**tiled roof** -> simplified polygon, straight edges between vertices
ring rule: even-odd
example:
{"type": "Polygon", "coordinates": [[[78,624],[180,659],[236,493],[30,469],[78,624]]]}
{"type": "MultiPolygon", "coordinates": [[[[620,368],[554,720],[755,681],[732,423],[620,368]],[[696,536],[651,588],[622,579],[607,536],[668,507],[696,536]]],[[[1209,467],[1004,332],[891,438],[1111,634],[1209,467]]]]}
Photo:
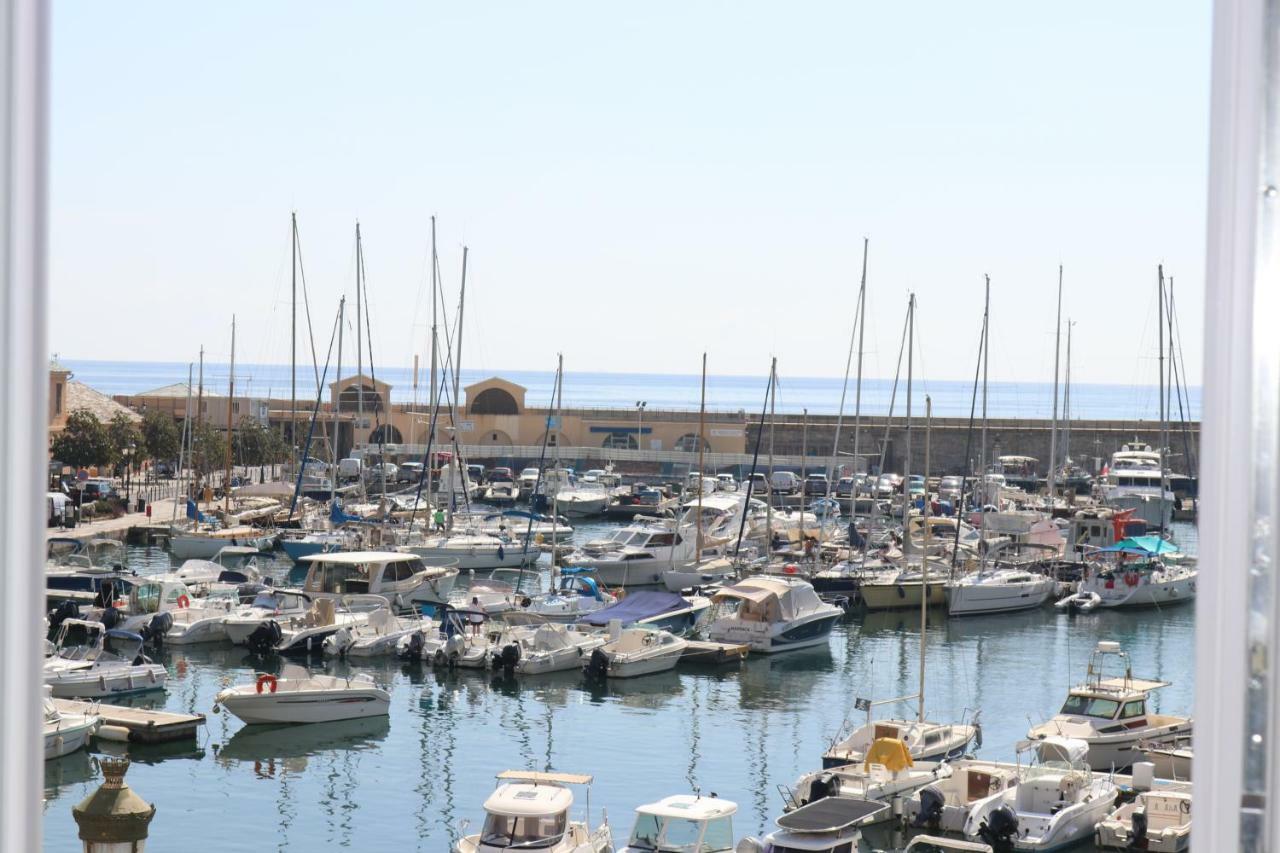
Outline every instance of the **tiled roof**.
{"type": "Polygon", "coordinates": [[[125,414],[132,422],[139,423],[142,419],[139,415],[128,408],[114,401],[111,397],[98,391],[79,381],[71,380],[66,383],[66,397],[64,409],[67,413],[82,409],[88,410],[103,423],[109,422],[119,414],[125,414]]]}

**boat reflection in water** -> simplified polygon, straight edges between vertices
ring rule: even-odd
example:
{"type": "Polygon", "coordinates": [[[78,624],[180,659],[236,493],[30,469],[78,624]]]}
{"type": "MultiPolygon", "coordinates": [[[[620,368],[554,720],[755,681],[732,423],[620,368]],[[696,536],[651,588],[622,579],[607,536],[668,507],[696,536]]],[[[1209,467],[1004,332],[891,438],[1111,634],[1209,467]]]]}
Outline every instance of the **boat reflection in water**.
{"type": "Polygon", "coordinates": [[[309,758],[326,753],[349,753],[378,748],[390,730],[390,717],[383,716],[299,726],[247,726],[240,729],[224,744],[215,750],[217,761],[230,769],[240,764],[252,764],[256,775],[273,777],[279,773],[299,773],[306,769],[309,758]]]}
{"type": "Polygon", "coordinates": [[[81,749],[62,757],[44,762],[44,796],[47,801],[51,801],[65,794],[71,794],[70,788],[91,782],[99,776],[94,758],[86,749],[81,749]]]}

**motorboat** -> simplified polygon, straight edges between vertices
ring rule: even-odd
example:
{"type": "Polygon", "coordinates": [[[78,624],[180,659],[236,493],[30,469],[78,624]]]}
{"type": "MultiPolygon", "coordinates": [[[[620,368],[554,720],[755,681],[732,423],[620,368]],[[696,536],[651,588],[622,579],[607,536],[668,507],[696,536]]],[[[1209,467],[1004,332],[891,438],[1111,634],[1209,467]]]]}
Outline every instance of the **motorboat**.
{"type": "Polygon", "coordinates": [[[442,563],[447,562],[461,572],[469,570],[484,571],[500,568],[517,568],[534,564],[541,551],[534,546],[526,547],[516,540],[492,535],[478,531],[456,531],[445,533],[425,535],[412,540],[403,549],[431,562],[442,563]]]}
{"type": "Polygon", "coordinates": [[[533,599],[541,593],[541,574],[534,569],[498,569],[486,578],[477,579],[472,571],[468,571],[468,582],[465,587],[456,587],[448,601],[451,607],[484,611],[489,616],[496,616],[532,603],[533,599]]]}
{"type": "Polygon", "coordinates": [[[843,609],[822,601],[809,583],[801,579],[777,576],[762,576],[743,580],[717,591],[712,597],[713,604],[729,605],[736,602],[736,608],[730,613],[714,620],[707,629],[708,639],[717,642],[748,645],[752,652],[775,653],[826,644],[834,626],[844,613],[843,609]]]}
{"type": "Polygon", "coordinates": [[[669,591],[678,592],[687,589],[698,588],[721,584],[737,577],[737,568],[732,560],[725,557],[715,557],[687,564],[681,567],[665,571],[662,576],[662,582],[669,591]]]}
{"type": "Polygon", "coordinates": [[[1180,783],[1177,788],[1164,788],[1142,791],[1131,801],[1119,805],[1096,827],[1095,846],[1106,849],[1155,851],[1159,853],[1183,853],[1191,848],[1191,827],[1192,793],[1190,785],[1180,783]]]}
{"type": "Polygon", "coordinates": [[[1169,527],[1176,498],[1167,485],[1172,475],[1164,471],[1162,454],[1154,450],[1147,444],[1136,443],[1122,445],[1120,450],[1112,454],[1109,464],[1099,478],[1099,489],[1106,504],[1115,508],[1134,510],[1136,518],[1146,522],[1149,527],[1163,529],[1169,527]]]}
{"type": "Polygon", "coordinates": [[[989,844],[949,837],[937,836],[925,834],[914,836],[904,849],[903,853],[994,853],[993,849],[989,844]]]}
{"type": "Polygon", "coordinates": [[[256,560],[261,551],[250,546],[238,545],[225,545],[209,559],[192,558],[184,560],[180,566],[160,575],[152,575],[153,579],[175,580],[202,591],[222,585],[250,582],[257,583],[263,580],[256,560]]]}
{"type": "Polygon", "coordinates": [[[662,851],[679,851],[683,853],[730,853],[735,847],[732,819],[739,809],[736,803],[716,797],[696,795],[672,795],[653,803],[642,805],[636,808],[636,819],[628,841],[620,853],[658,853],[662,851]]]}
{"type": "Polygon", "coordinates": [[[615,520],[630,521],[641,515],[660,518],[670,516],[679,503],[678,498],[670,497],[660,489],[652,487],[645,483],[634,483],[628,490],[614,495],[604,513],[607,518],[615,520]]]}
{"type": "Polygon", "coordinates": [[[903,742],[887,736],[875,742],[861,760],[827,768],[802,775],[786,795],[788,809],[796,809],[826,798],[854,798],[889,803],[908,798],[916,791],[950,776],[953,770],[946,761],[914,761],[903,742]]]}
{"type": "Polygon", "coordinates": [[[595,612],[616,602],[617,597],[603,589],[591,569],[562,567],[554,589],[547,593],[531,596],[528,605],[520,608],[523,612],[556,622],[573,622],[584,616],[595,612]]]}
{"type": "Polygon", "coordinates": [[[1153,764],[1155,775],[1162,779],[1181,780],[1188,781],[1192,779],[1193,749],[1191,736],[1177,737],[1171,741],[1160,741],[1149,743],[1140,743],[1137,748],[1141,755],[1140,761],[1153,764]]]}
{"type": "Polygon", "coordinates": [[[1087,555],[1084,575],[1076,592],[1059,600],[1055,606],[1060,609],[1089,612],[1095,609],[1159,606],[1163,607],[1192,600],[1196,594],[1198,570],[1189,564],[1174,545],[1156,536],[1137,536],[1124,539],[1110,546],[1093,551],[1087,555]]]}
{"type": "Polygon", "coordinates": [[[1139,743],[1169,741],[1191,734],[1192,718],[1150,713],[1147,707],[1149,693],[1167,686],[1169,682],[1141,679],[1132,676],[1127,656],[1116,641],[1099,641],[1089,659],[1086,682],[1070,689],[1061,711],[1047,722],[1031,728],[1027,737],[1033,740],[1060,737],[1072,738],[1086,744],[1088,762],[1092,767],[1121,770],[1141,759],[1139,743]],[[1117,675],[1107,676],[1108,662],[1117,661],[1117,675]]]}
{"type": "Polygon", "coordinates": [[[515,542],[517,547],[523,548],[523,543],[528,539],[530,543],[537,544],[556,542],[567,542],[573,536],[574,530],[567,518],[514,509],[506,509],[500,512],[474,513],[467,515],[455,515],[455,524],[476,532],[515,542]]]}
{"type": "Polygon", "coordinates": [[[311,597],[298,590],[268,588],[259,591],[250,603],[240,605],[223,618],[223,627],[228,639],[235,645],[247,645],[250,635],[268,620],[286,620],[303,617],[311,607],[311,597]]]}
{"type": "Polygon", "coordinates": [[[584,661],[594,650],[603,646],[608,638],[605,634],[576,626],[544,621],[519,614],[511,614],[507,619],[507,628],[495,641],[491,642],[491,668],[511,674],[531,675],[581,669],[584,661]]]}
{"type": "Polygon", "coordinates": [[[324,639],[321,649],[326,657],[365,658],[386,656],[395,654],[401,641],[416,631],[433,629],[434,623],[420,615],[397,615],[388,606],[370,611],[365,622],[345,625],[324,639]]]}
{"type": "Polygon", "coordinates": [[[861,582],[857,590],[859,598],[867,610],[886,610],[919,609],[923,597],[929,606],[945,606],[947,581],[951,571],[950,560],[930,559],[927,584],[921,563],[913,562],[906,566],[900,566],[894,571],[879,573],[861,582]]]}
{"type": "Polygon", "coordinates": [[[60,627],[56,641],[57,653],[44,662],[44,681],[51,689],[51,696],[62,698],[96,698],[163,689],[167,676],[165,667],[154,663],[142,653],[144,640],[140,635],[132,632],[106,628],[100,623],[68,618],[60,627]]]}
{"type": "Polygon", "coordinates": [[[533,495],[536,487],[540,478],[540,472],[538,468],[530,467],[522,470],[516,481],[519,487],[519,493],[521,498],[527,498],[533,495]]]}
{"type": "Polygon", "coordinates": [[[1052,596],[1056,588],[1054,580],[1044,575],[1022,569],[998,568],[988,571],[980,571],[951,580],[946,584],[945,593],[949,615],[958,616],[1001,613],[1032,609],[1043,606],[1052,596]]]}
{"type": "Polygon", "coordinates": [[[520,485],[507,474],[504,479],[490,479],[486,486],[481,499],[487,503],[500,506],[508,506],[514,504],[520,496],[520,485]]]}
{"type": "Polygon", "coordinates": [[[50,687],[44,686],[43,713],[44,760],[49,760],[59,758],[83,748],[100,725],[100,716],[90,713],[71,713],[61,711],[53,701],[50,687]]]}
{"type": "Polygon", "coordinates": [[[1017,455],[1007,455],[998,457],[996,461],[1006,484],[1010,488],[1020,489],[1028,494],[1035,494],[1039,489],[1040,479],[1035,471],[1035,467],[1039,460],[1033,457],[1017,455]]]}
{"type": "Polygon", "coordinates": [[[901,701],[896,699],[877,701],[858,700],[855,704],[866,709],[867,721],[848,736],[833,744],[823,755],[823,766],[828,768],[864,761],[868,753],[879,741],[887,739],[902,742],[911,758],[919,762],[936,761],[959,758],[981,737],[981,727],[977,716],[966,722],[957,724],[905,719],[870,719],[875,706],[901,701]]]}
{"type": "MultiPolygon", "coordinates": [[[[537,850],[541,853],[610,853],[613,849],[611,831],[605,817],[594,830],[590,824],[589,793],[584,820],[573,820],[570,815],[574,800],[570,785],[590,786],[592,776],[577,774],[508,770],[497,775],[499,785],[484,802],[485,820],[480,832],[462,837],[452,848],[453,853],[498,853],[510,850],[537,850]]],[[[464,820],[461,831],[466,832],[467,824],[464,820]]]]}
{"type": "Polygon", "coordinates": [[[264,552],[272,549],[278,536],[277,532],[243,524],[224,525],[199,512],[194,501],[188,499],[187,504],[188,521],[172,525],[170,530],[169,547],[173,556],[179,559],[211,559],[226,545],[245,545],[264,552]]]}
{"type": "Polygon", "coordinates": [[[437,610],[438,622],[433,622],[419,630],[401,638],[397,647],[397,654],[402,660],[427,662],[437,667],[483,669],[489,665],[493,643],[502,637],[502,628],[493,629],[488,620],[488,615],[482,610],[445,606],[437,610]]]}
{"type": "Polygon", "coordinates": [[[421,557],[411,553],[387,551],[357,551],[313,555],[305,560],[310,564],[302,588],[312,599],[337,598],[347,595],[381,595],[397,609],[408,609],[420,604],[442,604],[448,601],[459,571],[451,565],[427,565],[421,557]]]}
{"type": "Polygon", "coordinates": [[[844,853],[863,849],[862,828],[890,817],[890,807],[883,803],[848,797],[828,797],[785,813],[776,819],[778,829],[766,835],[763,840],[750,837],[740,842],[736,849],[740,853],[844,853]]]}
{"type": "Polygon", "coordinates": [[[903,803],[903,816],[913,828],[924,828],[929,830],[962,833],[965,823],[974,804],[1017,784],[1018,778],[1016,768],[1008,764],[970,759],[960,759],[949,763],[951,775],[918,790],[903,803]]]}
{"type": "Polygon", "coordinates": [[[709,597],[698,595],[685,595],[653,590],[642,590],[629,593],[610,604],[581,617],[577,621],[581,624],[604,628],[616,620],[625,627],[632,626],[665,630],[678,634],[685,634],[694,629],[712,605],[709,597]]]}
{"type": "Polygon", "coordinates": [[[583,665],[584,672],[591,678],[629,678],[667,671],[674,668],[688,645],[687,641],[667,631],[636,627],[624,628],[615,620],[609,627],[608,641],[593,650],[583,665]]]}
{"type": "Polygon", "coordinates": [[[601,515],[609,503],[611,494],[603,484],[579,481],[576,485],[561,489],[555,493],[554,502],[556,510],[571,518],[582,518],[601,515]]]}
{"type": "Polygon", "coordinates": [[[354,594],[336,598],[320,598],[312,600],[309,609],[303,614],[290,616],[286,619],[270,619],[259,625],[247,638],[245,644],[251,651],[259,654],[269,652],[284,655],[308,655],[322,652],[324,641],[343,627],[354,627],[364,625],[372,613],[387,607],[387,600],[379,595],[363,595],[354,594]]]}
{"type": "Polygon", "coordinates": [[[1094,773],[1087,762],[1089,746],[1080,740],[1055,736],[1038,741],[1025,741],[1018,744],[1018,783],[974,804],[965,823],[964,837],[982,841],[997,849],[1024,851],[1046,851],[1062,849],[1092,837],[1097,826],[1110,812],[1119,789],[1110,776],[1094,773]],[[1022,756],[1032,755],[1032,764],[1023,767],[1022,756]]]}
{"type": "Polygon", "coordinates": [[[344,678],[310,673],[303,667],[286,664],[279,677],[266,673],[259,673],[253,682],[224,689],[215,695],[215,706],[219,706],[248,724],[292,724],[321,723],[389,715],[390,694],[376,685],[370,677],[362,674],[344,678]]]}
{"type": "Polygon", "coordinates": [[[292,561],[297,562],[313,555],[348,550],[355,547],[355,538],[352,533],[344,529],[306,531],[296,535],[287,533],[282,535],[280,541],[281,548],[292,561]]]}
{"type": "MultiPolygon", "coordinates": [[[[616,531],[608,539],[588,541],[561,559],[561,565],[576,568],[593,568],[603,583],[610,587],[661,584],[664,573],[698,561],[696,530],[669,520],[638,520],[616,531]]],[[[714,551],[707,556],[718,556],[714,551]]]]}

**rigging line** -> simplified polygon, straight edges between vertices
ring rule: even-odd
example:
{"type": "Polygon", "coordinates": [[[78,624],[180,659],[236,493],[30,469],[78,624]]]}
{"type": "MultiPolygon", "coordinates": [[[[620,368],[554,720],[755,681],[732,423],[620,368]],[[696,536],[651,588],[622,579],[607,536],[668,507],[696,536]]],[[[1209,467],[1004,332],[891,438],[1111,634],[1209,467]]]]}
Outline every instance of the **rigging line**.
{"type": "MultiPolygon", "coordinates": [[[[532,495],[537,495],[541,486],[552,420],[552,412],[556,411],[555,405],[556,395],[562,379],[561,368],[558,367],[552,389],[550,401],[545,422],[543,439],[539,458],[538,471],[533,490],[532,495]]],[[[531,510],[527,524],[522,551],[522,556],[527,557],[530,542],[532,538],[532,528],[534,520],[534,514],[531,510]]],[[[553,564],[556,558],[556,551],[558,544],[553,535],[551,544],[553,564]]],[[[523,576],[523,559],[522,569],[517,579],[516,594],[520,593],[520,586],[523,576]]]]}
{"type": "MultiPolygon", "coordinates": [[[[982,325],[978,347],[978,357],[975,366],[975,371],[971,401],[971,406],[966,437],[966,446],[964,458],[967,472],[971,456],[978,388],[983,358],[985,341],[987,333],[987,309],[984,308],[982,325]]],[[[962,479],[958,502],[955,508],[955,517],[956,521],[955,538],[951,563],[954,575],[959,553],[959,540],[963,505],[967,479],[967,474],[962,479]]]]}
{"type": "MultiPolygon", "coordinates": [[[[310,446],[313,439],[316,425],[318,418],[322,392],[317,391],[307,438],[298,470],[298,476],[290,506],[289,519],[293,517],[301,490],[302,482],[306,468],[306,460],[309,456],[310,446]]],[[[328,369],[339,327],[340,310],[334,320],[334,325],[325,364],[324,376],[327,377],[328,369]]],[[[336,477],[336,470],[332,476],[336,477]]],[[[336,456],[336,452],[332,455],[336,456]]]]}
{"type": "Polygon", "coordinates": [[[734,553],[734,559],[737,560],[741,548],[747,517],[750,510],[750,504],[755,475],[757,471],[768,405],[776,371],[776,356],[772,364],[758,425],[751,469],[749,474],[746,494],[743,505],[738,538],[734,553]]]}
{"type": "Polygon", "coordinates": [[[1176,314],[1173,294],[1171,286],[1169,300],[1169,308],[1173,329],[1171,333],[1171,339],[1176,333],[1177,349],[1177,357],[1174,361],[1175,365],[1175,371],[1180,378],[1178,386],[1179,390],[1179,407],[1188,472],[1196,471],[1198,477],[1198,466],[1193,463],[1190,450],[1189,429],[1187,414],[1190,410],[1189,387],[1186,387],[1187,379],[1182,343],[1180,320],[1176,314]],[[1186,406],[1184,411],[1182,399],[1185,391],[1186,398],[1186,406]],[[1177,366],[1180,361],[1181,371],[1177,371],[1177,366]]]}
{"type": "MultiPolygon", "coordinates": [[[[826,473],[827,482],[823,501],[830,501],[832,486],[832,480],[837,461],[850,373],[852,368],[854,351],[856,344],[858,327],[861,310],[861,288],[865,286],[865,255],[864,264],[863,283],[860,288],[859,298],[856,300],[853,324],[851,331],[838,413],[834,433],[832,451],[826,473]]],[[[825,539],[827,508],[827,503],[824,502],[819,535],[825,539]]],[[[857,462],[856,457],[853,463],[856,471],[857,462]]]]}
{"type": "MultiPolygon", "coordinates": [[[[902,364],[902,358],[906,345],[911,314],[909,309],[904,321],[902,335],[888,413],[886,417],[884,433],[878,464],[878,476],[882,475],[886,457],[889,438],[902,364]]],[[[872,515],[869,523],[867,540],[869,544],[875,533],[878,513],[872,515]]],[[[860,571],[864,573],[866,564],[867,547],[863,547],[861,558],[860,571]]],[[[909,491],[909,485],[904,482],[904,497],[909,491]]],[[[904,529],[904,539],[909,536],[908,532],[904,529]]]]}
{"type": "Polygon", "coordinates": [[[309,294],[307,285],[300,238],[300,232],[295,228],[293,237],[297,254],[297,259],[299,276],[302,286],[304,309],[307,325],[307,329],[316,381],[317,394],[322,392],[322,382],[319,371],[318,359],[315,344],[315,338],[309,302],[309,294]]]}

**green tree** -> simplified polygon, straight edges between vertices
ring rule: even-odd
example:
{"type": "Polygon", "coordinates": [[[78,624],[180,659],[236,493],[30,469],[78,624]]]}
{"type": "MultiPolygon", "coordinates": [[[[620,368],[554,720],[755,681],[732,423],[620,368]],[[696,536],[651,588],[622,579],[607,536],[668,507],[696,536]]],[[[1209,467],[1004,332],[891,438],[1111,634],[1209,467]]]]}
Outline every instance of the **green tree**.
{"type": "Polygon", "coordinates": [[[120,412],[115,415],[106,427],[111,449],[110,463],[122,470],[126,462],[136,466],[145,450],[145,439],[137,424],[124,413],[120,412]]]}
{"type": "Polygon", "coordinates": [[[238,463],[244,465],[264,465],[277,463],[284,460],[287,449],[281,435],[253,419],[245,417],[237,425],[233,444],[235,458],[238,463]]]}
{"type": "Polygon", "coordinates": [[[76,468],[107,464],[113,462],[113,450],[110,436],[107,429],[91,411],[78,409],[68,415],[65,427],[54,439],[51,450],[55,459],[76,468]]]}
{"type": "Polygon", "coordinates": [[[223,469],[225,464],[226,442],[225,432],[218,429],[210,423],[206,422],[195,428],[192,440],[192,465],[201,477],[206,478],[213,471],[223,469]]]}
{"type": "Polygon", "coordinates": [[[176,422],[171,416],[162,412],[153,410],[146,413],[141,428],[147,457],[155,461],[173,462],[177,459],[181,450],[181,436],[176,422]]]}

